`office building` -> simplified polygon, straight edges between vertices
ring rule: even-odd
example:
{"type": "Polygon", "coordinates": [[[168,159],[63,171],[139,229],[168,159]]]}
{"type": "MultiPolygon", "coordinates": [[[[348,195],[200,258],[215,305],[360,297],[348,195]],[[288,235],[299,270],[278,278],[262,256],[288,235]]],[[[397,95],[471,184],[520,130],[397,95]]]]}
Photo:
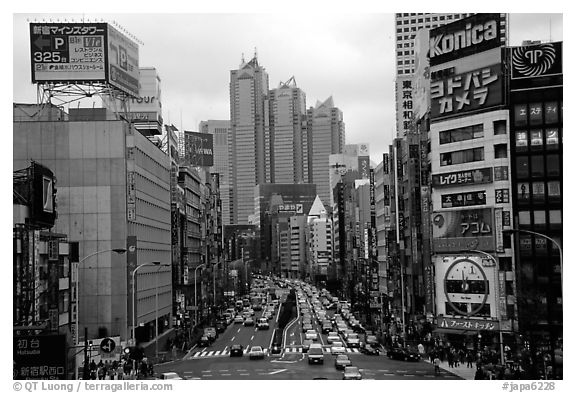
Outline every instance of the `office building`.
{"type": "Polygon", "coordinates": [[[231,201],[233,215],[229,218],[231,224],[247,224],[250,216],[254,213],[254,187],[258,184],[270,182],[270,156],[266,154],[265,119],[265,103],[268,92],[268,75],[263,67],[259,65],[256,55],[248,62],[242,61],[238,70],[230,70],[230,96],[231,142],[232,148],[231,161],[234,196],[231,201]]]}

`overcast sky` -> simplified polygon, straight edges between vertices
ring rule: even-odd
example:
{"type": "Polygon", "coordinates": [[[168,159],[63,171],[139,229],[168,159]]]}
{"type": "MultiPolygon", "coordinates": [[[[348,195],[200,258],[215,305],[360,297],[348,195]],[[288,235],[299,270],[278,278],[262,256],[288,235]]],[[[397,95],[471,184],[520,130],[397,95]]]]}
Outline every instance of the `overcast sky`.
{"type": "MultiPolygon", "coordinates": [[[[200,120],[217,119],[229,119],[229,86],[230,70],[238,68],[243,53],[247,61],[251,59],[256,47],[259,63],[268,71],[271,90],[294,75],[298,86],[306,93],[307,108],[332,96],[335,104],[343,111],[346,128],[346,143],[369,142],[372,161],[378,163],[391,142],[395,124],[394,83],[395,73],[394,13],[357,11],[329,13],[315,7],[309,12],[304,8],[287,7],[267,14],[227,13],[226,9],[218,13],[145,13],[141,14],[113,13],[102,14],[90,13],[14,14],[13,37],[13,101],[19,103],[36,103],[36,87],[31,83],[28,21],[73,20],[116,22],[144,43],[139,47],[140,67],[156,67],[162,80],[163,119],[181,129],[197,131],[200,120]]],[[[563,14],[520,14],[510,13],[510,45],[518,45],[524,40],[563,41],[563,14]]],[[[92,101],[85,101],[80,106],[92,106],[92,101]]],[[[453,12],[467,12],[459,8],[453,12]]]]}

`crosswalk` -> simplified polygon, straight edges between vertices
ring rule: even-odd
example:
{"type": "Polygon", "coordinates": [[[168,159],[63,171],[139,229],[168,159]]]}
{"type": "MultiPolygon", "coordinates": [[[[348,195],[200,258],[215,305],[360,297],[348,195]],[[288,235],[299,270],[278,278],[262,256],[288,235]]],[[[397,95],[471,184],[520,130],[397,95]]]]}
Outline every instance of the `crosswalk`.
{"type": "MultiPolygon", "coordinates": [[[[209,350],[203,349],[202,351],[192,352],[187,358],[197,359],[197,358],[220,357],[225,357],[230,356],[230,352],[228,349],[220,350],[209,350]]],[[[288,347],[284,349],[284,353],[302,353],[302,347],[288,347]]],[[[346,353],[360,353],[357,348],[345,348],[346,353]]],[[[325,354],[330,354],[332,349],[328,347],[323,349],[325,354]]],[[[243,355],[247,355],[249,351],[249,348],[245,348],[243,351],[243,355]]],[[[269,349],[264,347],[264,353],[266,357],[269,353],[269,349]]]]}

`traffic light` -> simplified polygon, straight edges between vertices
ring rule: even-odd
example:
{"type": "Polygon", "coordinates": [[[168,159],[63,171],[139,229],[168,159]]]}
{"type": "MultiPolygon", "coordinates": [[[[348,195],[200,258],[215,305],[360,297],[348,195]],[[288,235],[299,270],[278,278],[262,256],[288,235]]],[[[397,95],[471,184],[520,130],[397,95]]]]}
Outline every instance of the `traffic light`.
{"type": "Polygon", "coordinates": [[[143,359],[144,355],[142,349],[138,347],[132,346],[133,347],[128,347],[124,348],[124,354],[129,358],[127,359],[139,361],[143,359]]]}

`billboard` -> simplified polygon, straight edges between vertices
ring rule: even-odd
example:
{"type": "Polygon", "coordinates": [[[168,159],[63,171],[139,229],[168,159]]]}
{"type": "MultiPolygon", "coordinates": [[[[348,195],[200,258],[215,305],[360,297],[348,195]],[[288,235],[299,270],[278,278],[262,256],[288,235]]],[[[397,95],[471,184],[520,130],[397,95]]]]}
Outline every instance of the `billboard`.
{"type": "Polygon", "coordinates": [[[516,47],[510,48],[511,52],[511,62],[512,66],[511,75],[512,80],[523,78],[534,78],[558,74],[562,74],[562,42],[549,43],[516,47]]]}
{"type": "Polygon", "coordinates": [[[432,119],[484,109],[503,104],[503,86],[504,76],[502,70],[502,64],[491,65],[442,78],[431,82],[430,87],[431,108],[430,115],[432,119]]]}
{"type": "Polygon", "coordinates": [[[494,232],[493,212],[491,208],[435,212],[432,214],[432,222],[433,244],[435,252],[457,252],[469,249],[477,249],[487,251],[494,251],[494,232]]]}
{"type": "Polygon", "coordinates": [[[413,94],[412,76],[397,76],[395,90],[396,88],[396,137],[402,137],[406,135],[410,132],[413,118],[413,99],[412,92],[413,94]]]}
{"type": "Polygon", "coordinates": [[[413,112],[415,120],[419,120],[425,116],[429,109],[429,102],[428,98],[430,87],[430,68],[428,55],[429,47],[429,29],[420,29],[416,34],[414,41],[414,68],[413,91],[413,112]]]}
{"type": "Polygon", "coordinates": [[[204,167],[209,167],[213,166],[213,135],[208,133],[201,133],[185,131],[184,139],[185,159],[185,165],[199,166],[204,167]]]}
{"type": "Polygon", "coordinates": [[[432,66],[488,50],[497,47],[501,46],[505,39],[502,35],[501,24],[501,14],[497,13],[480,13],[434,29],[430,31],[429,49],[430,65],[432,66]]]}
{"type": "Polygon", "coordinates": [[[31,214],[31,221],[44,227],[52,227],[57,216],[56,205],[56,179],[52,171],[44,166],[32,161],[32,197],[30,202],[31,214]]]}
{"type": "Polygon", "coordinates": [[[450,187],[454,186],[478,184],[491,183],[492,181],[492,168],[481,168],[475,169],[438,174],[432,176],[432,187],[450,187]]]}
{"type": "Polygon", "coordinates": [[[56,379],[58,380],[67,379],[67,348],[65,335],[38,335],[34,336],[13,336],[13,379],[18,380],[41,380],[56,379]]]}
{"type": "Polygon", "coordinates": [[[33,83],[54,82],[71,83],[94,82],[109,83],[120,90],[133,96],[138,96],[139,80],[138,57],[138,45],[111,26],[106,23],[30,23],[31,70],[33,83]]]}

